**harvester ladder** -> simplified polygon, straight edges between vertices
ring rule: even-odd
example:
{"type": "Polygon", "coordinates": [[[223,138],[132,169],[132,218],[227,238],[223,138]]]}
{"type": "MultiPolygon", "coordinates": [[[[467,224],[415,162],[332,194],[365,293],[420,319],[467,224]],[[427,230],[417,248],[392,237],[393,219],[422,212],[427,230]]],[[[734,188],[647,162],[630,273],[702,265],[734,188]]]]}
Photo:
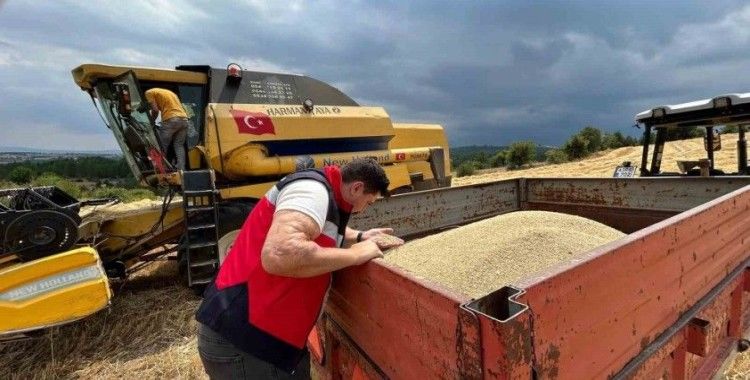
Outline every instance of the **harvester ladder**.
{"type": "Polygon", "coordinates": [[[183,186],[183,200],[185,227],[185,261],[187,273],[188,287],[206,286],[213,278],[219,265],[217,225],[218,221],[217,208],[217,192],[214,182],[214,174],[212,170],[193,170],[183,172],[182,176],[183,186]]]}

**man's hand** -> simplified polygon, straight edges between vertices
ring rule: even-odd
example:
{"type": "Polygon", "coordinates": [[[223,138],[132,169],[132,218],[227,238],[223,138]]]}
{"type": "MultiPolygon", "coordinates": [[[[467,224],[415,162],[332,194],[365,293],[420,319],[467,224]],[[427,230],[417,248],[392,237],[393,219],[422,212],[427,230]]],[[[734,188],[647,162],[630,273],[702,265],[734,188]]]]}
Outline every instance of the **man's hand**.
{"type": "Polygon", "coordinates": [[[363,232],[362,237],[362,241],[374,241],[378,246],[382,250],[388,249],[400,246],[404,244],[403,240],[397,237],[392,235],[394,229],[390,228],[375,228],[363,232]]]}
{"type": "Polygon", "coordinates": [[[383,253],[376,243],[372,240],[366,240],[355,244],[350,248],[355,254],[355,263],[352,265],[359,265],[367,262],[375,258],[383,258],[383,253]]]}

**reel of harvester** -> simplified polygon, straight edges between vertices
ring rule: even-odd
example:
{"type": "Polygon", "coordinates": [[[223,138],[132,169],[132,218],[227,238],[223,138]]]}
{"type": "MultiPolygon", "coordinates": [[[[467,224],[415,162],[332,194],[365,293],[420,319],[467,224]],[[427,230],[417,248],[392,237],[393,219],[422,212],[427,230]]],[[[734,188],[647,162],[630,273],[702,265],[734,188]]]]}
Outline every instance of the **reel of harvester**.
{"type": "Polygon", "coordinates": [[[78,239],[78,226],[81,220],[78,214],[81,203],[57,187],[38,187],[35,188],[0,190],[0,256],[15,255],[22,261],[29,261],[67,250],[73,246],[78,239]]]}

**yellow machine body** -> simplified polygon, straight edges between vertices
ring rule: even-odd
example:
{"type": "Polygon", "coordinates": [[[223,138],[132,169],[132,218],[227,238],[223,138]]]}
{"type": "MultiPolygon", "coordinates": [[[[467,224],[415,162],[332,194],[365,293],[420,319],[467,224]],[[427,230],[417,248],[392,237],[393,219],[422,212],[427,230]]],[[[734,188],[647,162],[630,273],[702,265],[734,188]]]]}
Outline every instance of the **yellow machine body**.
{"type": "Polygon", "coordinates": [[[66,323],[74,321],[92,314],[108,306],[112,296],[107,277],[96,250],[90,247],[84,247],[46,257],[33,261],[14,265],[0,270],[0,326],[0,338],[6,335],[15,334],[66,323]]]}
{"type": "MultiPolygon", "coordinates": [[[[391,183],[391,190],[410,191],[449,185],[451,173],[447,139],[442,126],[431,124],[395,124],[383,108],[361,106],[336,89],[312,78],[295,75],[249,72],[235,82],[223,70],[193,67],[179,67],[175,70],[84,64],[73,70],[74,81],[84,91],[108,93],[102,82],[129,83],[133,100],[132,108],[137,109],[143,98],[135,94],[147,88],[160,86],[174,89],[180,97],[199,135],[194,144],[189,144],[188,161],[189,169],[213,169],[217,174],[217,187],[223,199],[240,197],[259,198],[280,178],[299,169],[345,163],[357,157],[374,157],[384,166],[391,183]],[[247,121],[244,117],[258,117],[267,129],[255,132],[258,126],[247,121]],[[298,100],[308,96],[316,103],[308,109],[298,100]],[[190,101],[187,94],[192,94],[203,90],[202,95],[190,101]],[[439,165],[431,164],[431,160],[441,160],[439,165]],[[440,155],[433,154],[442,148],[440,155]]],[[[143,167],[150,165],[144,159],[142,164],[130,163],[134,173],[144,183],[154,184],[153,174],[144,173],[143,167]]],[[[124,137],[114,132],[128,160],[137,155],[124,137]]],[[[132,117],[146,124],[145,116],[133,111],[132,117]]],[[[112,116],[110,123],[116,123],[116,117],[105,113],[105,117],[112,116]]]]}

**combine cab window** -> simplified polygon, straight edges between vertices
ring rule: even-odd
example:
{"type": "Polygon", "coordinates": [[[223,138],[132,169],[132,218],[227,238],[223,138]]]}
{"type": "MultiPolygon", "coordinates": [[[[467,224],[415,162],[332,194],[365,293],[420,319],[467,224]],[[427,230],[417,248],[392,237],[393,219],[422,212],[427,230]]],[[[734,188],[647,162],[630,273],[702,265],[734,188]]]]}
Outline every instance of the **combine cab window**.
{"type": "Polygon", "coordinates": [[[178,95],[184,107],[190,121],[190,128],[188,132],[187,141],[188,149],[200,144],[200,136],[202,135],[204,115],[204,97],[205,95],[202,86],[190,85],[180,85],[178,88],[178,95]]]}
{"type": "Polygon", "coordinates": [[[159,87],[167,89],[174,92],[180,100],[188,116],[190,123],[186,141],[188,149],[193,148],[201,142],[200,137],[202,136],[205,105],[206,104],[204,86],[200,85],[181,84],[146,81],[140,81],[141,91],[145,91],[151,88],[159,87]]]}
{"type": "Polygon", "coordinates": [[[96,98],[101,110],[102,116],[113,133],[124,154],[126,160],[135,177],[141,180],[145,180],[147,176],[155,172],[154,163],[162,164],[158,158],[162,153],[151,123],[146,113],[138,112],[139,108],[144,105],[146,99],[142,99],[140,90],[133,74],[129,72],[112,80],[99,81],[95,87],[96,98]],[[123,102],[123,93],[126,89],[129,102],[123,102]]]}

